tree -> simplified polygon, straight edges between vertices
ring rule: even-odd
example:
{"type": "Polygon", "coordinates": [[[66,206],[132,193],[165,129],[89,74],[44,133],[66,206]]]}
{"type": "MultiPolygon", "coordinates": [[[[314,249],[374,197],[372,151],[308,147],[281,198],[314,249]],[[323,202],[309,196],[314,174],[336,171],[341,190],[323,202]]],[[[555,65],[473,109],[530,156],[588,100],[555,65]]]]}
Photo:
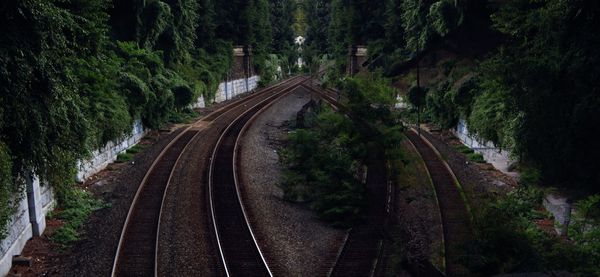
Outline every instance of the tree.
{"type": "Polygon", "coordinates": [[[328,43],[328,29],[330,22],[331,15],[330,14],[330,1],[326,0],[311,0],[306,3],[307,11],[307,18],[308,22],[306,38],[306,45],[311,48],[320,55],[326,54],[329,46],[328,43]]]}
{"type": "Polygon", "coordinates": [[[600,148],[594,134],[600,133],[600,126],[597,114],[600,110],[599,91],[597,84],[600,80],[600,71],[596,65],[600,62],[600,55],[596,49],[600,42],[600,35],[594,30],[600,21],[600,7],[594,1],[573,1],[559,0],[540,2],[513,0],[504,5],[493,15],[494,27],[505,35],[508,43],[483,65],[483,80],[496,85],[492,89],[500,89],[508,94],[508,98],[514,101],[518,117],[514,118],[515,123],[511,125],[515,145],[514,152],[527,162],[539,167],[545,180],[570,186],[581,185],[597,190],[600,186],[600,169],[594,157],[600,154],[600,148]]]}
{"type": "Polygon", "coordinates": [[[294,31],[292,27],[293,21],[293,11],[294,6],[292,2],[288,0],[274,0],[270,2],[270,18],[272,29],[272,48],[275,53],[282,53],[288,50],[294,42],[294,31]]]}

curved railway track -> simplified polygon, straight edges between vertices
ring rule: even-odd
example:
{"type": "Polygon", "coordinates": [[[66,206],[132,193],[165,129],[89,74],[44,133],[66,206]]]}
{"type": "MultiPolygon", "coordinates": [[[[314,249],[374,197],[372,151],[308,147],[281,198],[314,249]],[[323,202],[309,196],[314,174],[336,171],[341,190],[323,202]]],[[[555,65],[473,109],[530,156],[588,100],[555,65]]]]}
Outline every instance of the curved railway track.
{"type": "Polygon", "coordinates": [[[443,231],[445,255],[445,272],[446,276],[469,276],[468,270],[456,262],[464,254],[463,245],[469,238],[472,235],[470,217],[466,206],[459,190],[456,178],[449,167],[442,159],[440,154],[436,151],[434,146],[424,138],[411,129],[405,133],[421,156],[425,164],[431,178],[436,193],[441,216],[443,231]]]}
{"type": "MultiPolygon", "coordinates": [[[[431,143],[419,136],[415,131],[407,131],[407,136],[421,156],[431,177],[437,197],[443,228],[445,256],[445,276],[468,276],[468,271],[456,262],[462,255],[463,245],[472,233],[469,213],[460,193],[458,183],[450,168],[444,162],[431,143]]],[[[382,246],[381,226],[386,219],[381,217],[386,214],[381,205],[369,211],[369,224],[351,229],[338,257],[337,262],[331,270],[330,276],[367,276],[382,275],[383,273],[378,269],[382,246]]],[[[345,112],[346,108],[337,101],[341,96],[337,90],[316,88],[310,86],[306,86],[338,110],[345,112]]],[[[380,181],[368,180],[370,203],[383,203],[386,192],[380,181]]],[[[415,272],[418,276],[444,276],[437,269],[430,264],[426,264],[415,272]]],[[[385,171],[370,174],[370,176],[384,176],[385,171]]],[[[373,164],[369,167],[376,170],[385,166],[373,164]]]]}
{"type": "MultiPolygon", "coordinates": [[[[303,77],[298,76],[290,79],[234,102],[210,114],[206,117],[193,124],[176,136],[163,150],[147,172],[135,195],[124,223],[113,264],[112,276],[155,276],[157,272],[157,260],[158,230],[164,198],[176,165],[181,157],[185,150],[199,133],[197,126],[205,126],[223,120],[227,120],[225,115],[235,112],[234,118],[238,114],[245,115],[250,105],[255,112],[258,106],[265,105],[285,92],[305,81],[303,77]]],[[[235,119],[233,125],[240,121],[235,119]]]]}
{"type": "MultiPolygon", "coordinates": [[[[251,229],[249,220],[243,205],[237,181],[236,160],[237,142],[245,127],[259,112],[275,101],[268,102],[264,101],[254,106],[248,111],[240,116],[225,130],[215,148],[211,161],[209,173],[209,184],[210,208],[219,249],[227,276],[273,276],[261,251],[255,236],[251,229]]],[[[272,98],[278,99],[295,89],[297,85],[282,90],[272,98]]]]}
{"type": "MultiPolygon", "coordinates": [[[[367,212],[367,221],[363,224],[354,227],[348,232],[347,237],[341,248],[336,261],[328,274],[330,276],[341,276],[345,277],[354,276],[374,276],[378,270],[379,262],[382,254],[384,226],[388,215],[390,200],[388,194],[391,190],[390,184],[387,181],[386,162],[382,157],[384,153],[373,153],[368,165],[367,184],[367,197],[369,200],[369,208],[367,212]]],[[[335,90],[303,85],[307,89],[311,90],[337,110],[343,112],[347,110],[345,106],[338,101],[341,97],[340,92],[335,90]]]]}

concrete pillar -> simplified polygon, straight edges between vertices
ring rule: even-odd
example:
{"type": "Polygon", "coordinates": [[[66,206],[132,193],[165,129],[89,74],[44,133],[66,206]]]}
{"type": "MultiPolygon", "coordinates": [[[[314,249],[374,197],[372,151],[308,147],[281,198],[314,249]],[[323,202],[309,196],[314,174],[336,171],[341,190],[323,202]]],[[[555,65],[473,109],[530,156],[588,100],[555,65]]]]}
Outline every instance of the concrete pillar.
{"type": "Polygon", "coordinates": [[[26,177],[26,186],[28,207],[29,217],[32,228],[32,232],[33,236],[40,236],[45,229],[46,225],[45,215],[43,211],[43,205],[41,193],[40,182],[38,177],[32,174],[26,177]]]}
{"type": "Polygon", "coordinates": [[[364,71],[363,65],[367,58],[367,49],[365,46],[357,45],[351,45],[348,50],[348,61],[347,74],[352,76],[360,72],[364,71]]]}
{"type": "Polygon", "coordinates": [[[249,90],[248,78],[253,75],[252,56],[252,47],[250,46],[245,46],[244,49],[244,70],[245,80],[246,90],[244,91],[248,92],[249,90]]]}

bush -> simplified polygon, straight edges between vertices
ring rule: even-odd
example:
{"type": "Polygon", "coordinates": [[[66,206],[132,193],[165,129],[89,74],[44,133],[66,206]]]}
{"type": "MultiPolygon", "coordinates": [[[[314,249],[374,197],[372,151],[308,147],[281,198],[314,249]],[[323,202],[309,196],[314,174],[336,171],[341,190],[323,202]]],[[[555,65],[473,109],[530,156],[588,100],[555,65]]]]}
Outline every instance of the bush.
{"type": "Polygon", "coordinates": [[[465,154],[469,154],[474,153],[474,150],[470,148],[463,144],[459,144],[453,147],[459,152],[465,154]]]}
{"type": "Polygon", "coordinates": [[[520,173],[520,182],[525,185],[531,186],[535,185],[539,185],[541,180],[541,174],[539,170],[535,168],[524,168],[520,173]]]}
{"type": "Polygon", "coordinates": [[[179,123],[188,124],[194,122],[194,120],[198,117],[198,113],[193,110],[189,109],[184,109],[184,110],[177,112],[173,112],[169,117],[169,122],[177,124],[179,123]]]}
{"type": "Polygon", "coordinates": [[[133,160],[133,155],[129,153],[125,152],[117,155],[116,163],[124,163],[133,160]]]}
{"type": "MultiPolygon", "coordinates": [[[[362,174],[372,158],[395,159],[401,157],[400,146],[402,127],[396,123],[396,115],[393,111],[396,92],[387,85],[387,80],[374,75],[345,80],[344,91],[347,95],[348,116],[336,113],[324,106],[316,108],[316,120],[310,120],[309,129],[299,129],[290,133],[288,146],[282,153],[282,159],[287,168],[282,184],[286,199],[309,201],[310,207],[318,213],[321,218],[336,226],[351,226],[363,217],[366,206],[365,186],[362,182],[362,174]]],[[[306,118],[311,118],[312,114],[307,114],[306,118]]]]}
{"type": "Polygon", "coordinates": [[[174,87],[172,91],[174,96],[174,104],[176,108],[181,109],[185,108],[191,104],[194,99],[195,94],[191,88],[189,86],[185,85],[181,85],[174,87]]]}
{"type": "Polygon", "coordinates": [[[75,188],[71,188],[63,192],[64,198],[61,209],[51,214],[51,217],[64,221],[64,225],[53,234],[50,239],[54,242],[59,244],[64,248],[70,246],[79,239],[79,235],[78,230],[85,222],[91,214],[92,212],[108,206],[102,202],[95,199],[90,193],[80,189],[75,188]]]}
{"type": "Polygon", "coordinates": [[[335,226],[349,226],[361,218],[364,207],[364,188],[355,173],[359,163],[353,146],[348,137],[347,128],[352,125],[346,117],[328,111],[319,115],[319,121],[313,130],[299,129],[289,134],[289,145],[282,153],[283,162],[287,167],[282,184],[284,190],[285,198],[294,201],[310,201],[310,207],[318,213],[321,218],[335,226]]]}
{"type": "MultiPolygon", "coordinates": [[[[583,222],[578,215],[574,215],[571,231],[575,232],[571,241],[565,241],[542,231],[535,223],[536,220],[547,218],[548,214],[540,213],[543,194],[541,190],[531,187],[524,186],[517,189],[481,208],[475,219],[475,238],[467,245],[470,255],[464,258],[462,262],[469,267],[474,275],[490,276],[504,273],[564,270],[583,276],[597,276],[599,272],[597,265],[600,260],[600,246],[597,233],[600,229],[598,224],[591,221],[583,222]],[[588,231],[586,239],[579,240],[576,229],[586,223],[588,231]]],[[[591,203],[598,205],[600,197],[592,197],[578,203],[577,207],[583,207],[591,203]]]]}
{"type": "Polygon", "coordinates": [[[136,144],[136,145],[130,148],[126,151],[129,154],[136,154],[141,152],[146,148],[145,146],[140,144],[136,144]]]}
{"type": "Polygon", "coordinates": [[[478,153],[469,153],[471,154],[467,154],[468,159],[471,161],[479,163],[484,163],[486,162],[482,154],[478,153]]]}

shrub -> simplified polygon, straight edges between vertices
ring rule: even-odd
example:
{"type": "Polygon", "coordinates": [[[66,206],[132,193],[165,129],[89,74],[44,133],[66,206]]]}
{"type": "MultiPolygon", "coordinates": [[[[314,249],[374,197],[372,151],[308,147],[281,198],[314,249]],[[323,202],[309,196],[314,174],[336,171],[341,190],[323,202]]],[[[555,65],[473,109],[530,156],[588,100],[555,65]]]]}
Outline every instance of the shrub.
{"type": "Polygon", "coordinates": [[[479,163],[484,163],[486,162],[482,154],[478,153],[469,153],[471,154],[467,154],[468,159],[471,161],[479,163]]]}
{"type": "Polygon", "coordinates": [[[465,154],[469,154],[474,153],[474,150],[470,148],[463,144],[459,144],[453,147],[459,152],[465,154]]]}
{"type": "Polygon", "coordinates": [[[531,186],[535,185],[539,185],[541,180],[541,174],[539,170],[535,168],[529,167],[530,168],[525,168],[521,170],[520,177],[520,181],[522,184],[531,186]]]}
{"type": "Polygon", "coordinates": [[[130,161],[133,159],[133,155],[129,153],[125,152],[117,155],[116,163],[122,163],[130,161]]]}
{"type": "Polygon", "coordinates": [[[79,235],[78,230],[85,222],[94,211],[108,206],[107,205],[96,199],[88,192],[75,188],[71,188],[64,192],[65,199],[62,203],[62,207],[63,208],[50,216],[64,221],[64,225],[56,231],[57,232],[50,237],[52,241],[63,246],[63,248],[70,246],[79,239],[79,235]]]}
{"type": "MultiPolygon", "coordinates": [[[[535,220],[545,218],[549,215],[538,212],[541,208],[543,194],[541,190],[528,186],[523,186],[482,207],[475,219],[475,238],[467,245],[470,255],[463,258],[462,262],[469,267],[474,275],[490,276],[504,273],[561,270],[565,270],[581,276],[597,276],[599,272],[597,265],[600,260],[600,245],[597,238],[599,227],[598,222],[584,221],[576,213],[572,219],[572,240],[566,241],[544,232],[535,224],[535,220]],[[587,232],[584,239],[577,231],[581,224],[587,224],[587,232]]],[[[576,204],[584,211],[589,204],[598,205],[600,197],[593,196],[576,204]]]]}
{"type": "Polygon", "coordinates": [[[140,144],[136,144],[136,145],[130,148],[126,151],[129,154],[136,154],[141,152],[146,148],[145,146],[140,144]]]}

